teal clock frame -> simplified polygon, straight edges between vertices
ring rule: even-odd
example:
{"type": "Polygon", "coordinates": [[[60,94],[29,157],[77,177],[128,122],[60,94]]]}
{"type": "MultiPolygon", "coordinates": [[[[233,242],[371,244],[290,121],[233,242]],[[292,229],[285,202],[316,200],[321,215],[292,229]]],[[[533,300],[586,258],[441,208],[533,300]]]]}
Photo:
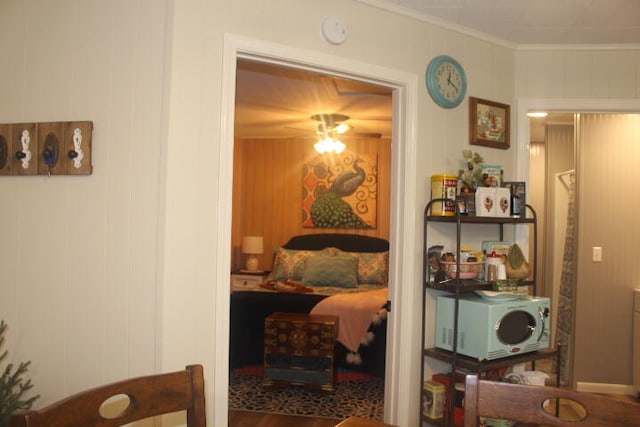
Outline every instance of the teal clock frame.
{"type": "Polygon", "coordinates": [[[450,109],[456,107],[462,103],[466,95],[467,89],[467,79],[465,71],[461,64],[453,58],[447,55],[440,55],[433,58],[428,65],[425,77],[428,91],[433,100],[442,107],[450,109]],[[459,96],[455,100],[450,100],[444,97],[440,92],[438,88],[436,72],[440,65],[445,62],[451,62],[457,69],[461,75],[462,85],[459,96]]]}

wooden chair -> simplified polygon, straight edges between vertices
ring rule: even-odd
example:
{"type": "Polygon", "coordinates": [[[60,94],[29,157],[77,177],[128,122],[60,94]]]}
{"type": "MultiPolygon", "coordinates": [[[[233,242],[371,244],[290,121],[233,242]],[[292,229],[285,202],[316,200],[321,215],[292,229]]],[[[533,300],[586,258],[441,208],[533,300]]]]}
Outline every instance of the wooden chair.
{"type": "Polygon", "coordinates": [[[551,426],[565,426],[570,425],[595,427],[640,426],[640,405],[629,401],[617,400],[604,396],[552,387],[516,384],[484,380],[480,380],[474,375],[467,375],[466,380],[464,407],[464,427],[474,427],[478,425],[478,418],[483,417],[512,420],[527,424],[551,426]],[[578,403],[583,409],[580,419],[564,420],[562,410],[557,418],[553,413],[554,409],[544,409],[544,402],[548,400],[550,407],[554,407],[556,399],[565,399],[578,403]]]}
{"type": "Polygon", "coordinates": [[[186,410],[188,427],[206,427],[203,369],[201,365],[192,365],[181,371],[129,379],[98,387],[78,393],[37,411],[30,411],[22,414],[14,415],[10,418],[10,427],[87,427],[91,426],[112,427],[119,426],[149,417],[186,410]],[[122,397],[127,406],[116,414],[106,414],[109,404],[118,405],[111,398],[115,396],[122,397]]]}

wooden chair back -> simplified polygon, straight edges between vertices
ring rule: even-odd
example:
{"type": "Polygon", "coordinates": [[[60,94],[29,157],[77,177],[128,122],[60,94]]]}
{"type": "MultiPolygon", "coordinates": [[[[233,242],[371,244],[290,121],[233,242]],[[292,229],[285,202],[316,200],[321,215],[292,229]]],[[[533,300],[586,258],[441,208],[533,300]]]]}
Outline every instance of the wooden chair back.
{"type": "Polygon", "coordinates": [[[511,420],[529,424],[551,426],[565,426],[570,425],[596,427],[640,426],[640,405],[630,401],[617,400],[604,396],[553,387],[515,384],[485,380],[480,380],[474,375],[468,375],[466,379],[464,407],[464,427],[477,427],[479,417],[511,420]],[[556,404],[556,399],[565,399],[578,403],[583,409],[580,419],[563,420],[562,410],[557,418],[554,410],[545,409],[545,402],[549,401],[550,406],[556,404]]]}
{"type": "Polygon", "coordinates": [[[192,365],[178,372],[153,375],[129,379],[83,391],[41,409],[15,415],[10,418],[10,427],[87,427],[91,426],[116,427],[146,418],[186,410],[188,427],[206,427],[203,369],[201,365],[192,365]],[[117,413],[104,415],[109,404],[114,396],[122,397],[128,405],[117,413]]]}

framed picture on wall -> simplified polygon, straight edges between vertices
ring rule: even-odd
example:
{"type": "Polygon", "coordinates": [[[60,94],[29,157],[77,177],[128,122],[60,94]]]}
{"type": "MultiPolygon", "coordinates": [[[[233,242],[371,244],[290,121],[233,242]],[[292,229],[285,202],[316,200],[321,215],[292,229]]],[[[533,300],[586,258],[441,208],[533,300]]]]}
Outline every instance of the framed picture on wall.
{"type": "Polygon", "coordinates": [[[470,144],[490,147],[502,149],[508,149],[510,146],[510,106],[508,105],[473,97],[469,97],[469,126],[470,144]]]}

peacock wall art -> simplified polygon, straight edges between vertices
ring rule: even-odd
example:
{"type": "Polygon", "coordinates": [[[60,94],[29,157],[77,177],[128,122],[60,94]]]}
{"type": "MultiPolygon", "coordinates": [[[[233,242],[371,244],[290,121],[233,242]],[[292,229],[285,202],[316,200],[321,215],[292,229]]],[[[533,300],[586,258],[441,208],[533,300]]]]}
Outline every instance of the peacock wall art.
{"type": "Polygon", "coordinates": [[[377,196],[377,156],[361,154],[346,151],[339,155],[315,155],[304,161],[303,172],[303,228],[369,229],[376,228],[377,196]]]}

